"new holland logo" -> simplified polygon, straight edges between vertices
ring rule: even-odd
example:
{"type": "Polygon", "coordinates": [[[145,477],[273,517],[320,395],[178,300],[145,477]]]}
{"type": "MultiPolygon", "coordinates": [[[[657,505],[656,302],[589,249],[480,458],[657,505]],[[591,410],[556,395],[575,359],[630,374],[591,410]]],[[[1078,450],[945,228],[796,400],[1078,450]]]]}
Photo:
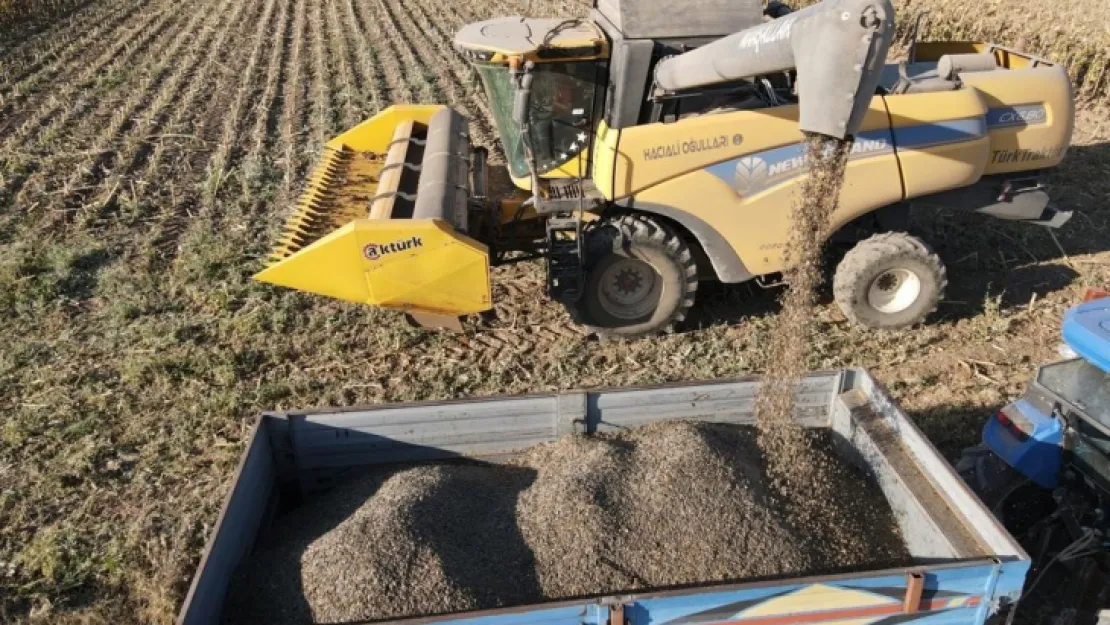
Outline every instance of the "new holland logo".
{"type": "Polygon", "coordinates": [[[750,156],[739,159],[736,168],[736,185],[737,189],[740,193],[744,194],[759,188],[766,182],[769,174],[769,170],[766,161],[758,157],[750,156]]]}
{"type": "Polygon", "coordinates": [[[415,249],[423,247],[423,242],[421,238],[415,236],[411,238],[386,244],[370,243],[364,247],[363,252],[366,259],[372,261],[376,261],[388,255],[415,249]]]}

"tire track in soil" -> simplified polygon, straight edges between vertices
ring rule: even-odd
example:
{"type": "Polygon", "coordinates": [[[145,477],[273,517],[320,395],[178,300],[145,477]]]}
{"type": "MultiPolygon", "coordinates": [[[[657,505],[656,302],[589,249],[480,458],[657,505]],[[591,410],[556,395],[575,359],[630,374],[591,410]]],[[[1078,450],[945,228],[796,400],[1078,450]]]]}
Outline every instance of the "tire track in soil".
{"type": "Polygon", "coordinates": [[[418,34],[414,35],[414,40],[433,43],[443,64],[436,63],[434,67],[445,67],[449,69],[436,72],[446,84],[453,86],[465,96],[452,95],[453,104],[464,101],[471,123],[478,126],[477,131],[473,135],[477,143],[486,147],[502,158],[496,131],[493,125],[493,116],[483,96],[473,87],[475,77],[469,66],[455,50],[453,46],[454,36],[443,31],[437,20],[431,19],[420,1],[413,1],[407,5],[408,13],[413,19],[404,22],[414,24],[418,34]]]}
{"type": "MultiPolygon", "coordinates": [[[[24,201],[32,192],[19,196],[24,187],[33,184],[37,178],[65,169],[61,164],[74,158],[67,145],[53,145],[45,156],[27,149],[44,147],[47,142],[59,139],[64,128],[68,137],[82,138],[95,125],[89,117],[115,107],[115,103],[105,98],[95,98],[96,93],[81,93],[97,75],[118,76],[126,71],[133,80],[139,80],[139,74],[133,70],[136,60],[150,59],[154,53],[147,45],[169,27],[184,18],[179,6],[178,12],[163,11],[154,12],[132,30],[143,29],[146,33],[145,37],[127,42],[119,42],[83,71],[80,77],[66,86],[61,93],[51,97],[53,105],[41,108],[35,117],[26,121],[0,144],[0,166],[9,171],[23,170],[21,174],[8,178],[0,188],[0,197],[13,196],[24,201]],[[156,15],[159,19],[149,28],[149,18],[156,15]],[[78,103],[71,103],[75,97],[78,103]]],[[[163,38],[167,46],[173,40],[163,38]]],[[[50,181],[40,181],[46,188],[50,181]]],[[[119,92],[126,87],[121,84],[119,92]]]]}
{"type": "Polygon", "coordinates": [[[0,78],[0,116],[7,115],[16,102],[27,97],[23,92],[48,80],[58,83],[69,82],[66,78],[74,69],[80,66],[80,60],[86,56],[90,45],[104,45],[120,39],[116,32],[132,17],[136,8],[145,4],[140,0],[131,0],[114,3],[99,3],[98,7],[108,7],[108,14],[104,16],[96,15],[85,16],[85,21],[94,21],[95,25],[91,28],[80,24],[57,24],[52,30],[54,37],[61,33],[80,33],[61,41],[54,41],[47,50],[37,51],[32,46],[21,52],[14,52],[0,59],[0,64],[9,68],[0,78]]]}
{"type": "MultiPolygon", "coordinates": [[[[217,23],[204,22],[200,28],[201,36],[193,38],[182,54],[167,54],[156,70],[156,82],[141,92],[122,124],[102,136],[104,157],[87,172],[79,172],[82,190],[64,196],[64,216],[70,219],[76,217],[77,225],[83,229],[98,228],[114,214],[118,205],[115,200],[118,188],[127,174],[142,165],[150,150],[141,149],[151,132],[160,129],[172,111],[188,111],[188,106],[169,106],[191,81],[197,88],[205,82],[199,79],[211,71],[216,58],[222,55],[226,46],[248,13],[243,10],[247,3],[233,2],[231,15],[227,16],[226,5],[212,11],[205,17],[217,23]],[[94,199],[90,191],[97,191],[107,181],[116,183],[94,199]],[[121,139],[124,143],[125,150],[109,149],[121,139]],[[141,113],[143,117],[137,122],[133,119],[141,113]],[[176,62],[183,57],[188,60],[184,63],[176,62]],[[223,21],[224,28],[216,27],[223,21]],[[96,210],[86,210],[94,206],[96,210]]],[[[194,33],[182,32],[179,36],[185,37],[194,33]]]]}
{"type": "Polygon", "coordinates": [[[582,328],[573,323],[559,305],[546,299],[544,294],[545,282],[542,268],[534,263],[496,268],[491,272],[492,292],[495,307],[492,316],[481,318],[475,323],[469,323],[468,335],[455,335],[453,344],[444,348],[449,352],[474,363],[494,363],[530,353],[550,351],[555,345],[566,345],[584,341],[586,336],[582,328]]]}
{"type": "MultiPolygon", "coordinates": [[[[210,99],[205,106],[195,100],[204,93],[196,89],[182,108],[190,113],[189,117],[176,120],[168,126],[175,131],[177,126],[194,129],[204,149],[178,150],[168,168],[170,172],[182,172],[171,179],[170,184],[183,183],[180,192],[173,186],[168,195],[160,187],[155,197],[156,203],[163,207],[142,246],[146,273],[159,274],[176,258],[182,236],[188,231],[191,223],[202,223],[206,229],[212,227],[218,192],[242,141],[249,139],[240,132],[247,118],[251,102],[262,97],[262,92],[273,79],[274,54],[270,54],[265,80],[258,82],[256,69],[267,48],[275,48],[279,53],[285,42],[272,34],[278,26],[284,32],[288,3],[282,0],[267,0],[258,19],[252,46],[236,48],[229,57],[213,63],[224,69],[211,91],[222,96],[210,99]],[[243,79],[238,88],[224,83],[239,77],[243,79]],[[242,73],[226,71],[230,67],[244,67],[242,73]],[[282,7],[280,13],[274,13],[279,1],[282,7]],[[243,63],[239,62],[249,50],[249,56],[243,63]],[[205,149],[216,145],[215,150],[205,149]]],[[[248,22],[254,19],[254,13],[244,17],[248,22]]],[[[157,166],[151,166],[147,171],[157,173],[157,166]]]]}

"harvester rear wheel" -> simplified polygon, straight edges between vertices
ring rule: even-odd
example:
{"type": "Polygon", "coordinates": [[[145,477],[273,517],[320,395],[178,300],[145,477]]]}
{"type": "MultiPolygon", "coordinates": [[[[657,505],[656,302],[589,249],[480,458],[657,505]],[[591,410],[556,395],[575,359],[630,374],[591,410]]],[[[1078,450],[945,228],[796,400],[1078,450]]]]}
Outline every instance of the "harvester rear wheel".
{"type": "Polygon", "coordinates": [[[694,301],[698,280],[697,266],[691,251],[680,235],[664,223],[643,215],[626,215],[615,219],[603,221],[587,232],[585,244],[586,256],[586,273],[585,288],[581,300],[568,306],[571,316],[601,338],[635,338],[662,332],[672,332],[676,324],[684,320],[694,301]]]}
{"type": "Polygon", "coordinates": [[[919,239],[904,233],[893,232],[875,235],[857,244],[844,258],[838,266],[834,278],[834,299],[848,319],[857,325],[870,330],[897,330],[921,323],[937,307],[947,285],[946,271],[942,261],[929,246],[919,239]]]}

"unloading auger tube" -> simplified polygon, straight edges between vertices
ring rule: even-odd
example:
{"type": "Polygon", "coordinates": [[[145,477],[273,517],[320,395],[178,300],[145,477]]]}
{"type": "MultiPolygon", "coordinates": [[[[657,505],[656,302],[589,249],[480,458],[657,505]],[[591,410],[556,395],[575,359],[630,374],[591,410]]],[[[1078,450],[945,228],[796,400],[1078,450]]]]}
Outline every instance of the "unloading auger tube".
{"type": "Polygon", "coordinates": [[[842,139],[857,132],[878,85],[894,31],[894,10],[890,0],[827,0],[818,4],[726,37],[684,54],[663,60],[656,66],[655,87],[664,92],[677,92],[796,68],[800,111],[799,124],[800,130],[842,139]]]}

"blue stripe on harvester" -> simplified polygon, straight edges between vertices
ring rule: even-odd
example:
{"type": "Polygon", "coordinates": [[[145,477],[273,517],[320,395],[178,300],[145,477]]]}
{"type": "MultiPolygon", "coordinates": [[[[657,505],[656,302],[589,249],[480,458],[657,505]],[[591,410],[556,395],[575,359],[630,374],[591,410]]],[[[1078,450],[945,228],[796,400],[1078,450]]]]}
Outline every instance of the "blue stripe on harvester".
{"type": "MultiPolygon", "coordinates": [[[[855,140],[850,157],[853,161],[892,153],[895,147],[905,150],[920,149],[975,140],[986,136],[987,124],[984,116],[888,129],[884,128],[860,133],[855,140]]],[[[806,172],[804,144],[796,143],[754,153],[707,167],[705,171],[717,177],[743,195],[750,196],[781,184],[806,172]]]]}
{"type": "Polygon", "coordinates": [[[895,142],[898,148],[919,148],[975,140],[986,135],[986,121],[982,116],[968,119],[956,120],[919,125],[893,128],[895,142]]]}

